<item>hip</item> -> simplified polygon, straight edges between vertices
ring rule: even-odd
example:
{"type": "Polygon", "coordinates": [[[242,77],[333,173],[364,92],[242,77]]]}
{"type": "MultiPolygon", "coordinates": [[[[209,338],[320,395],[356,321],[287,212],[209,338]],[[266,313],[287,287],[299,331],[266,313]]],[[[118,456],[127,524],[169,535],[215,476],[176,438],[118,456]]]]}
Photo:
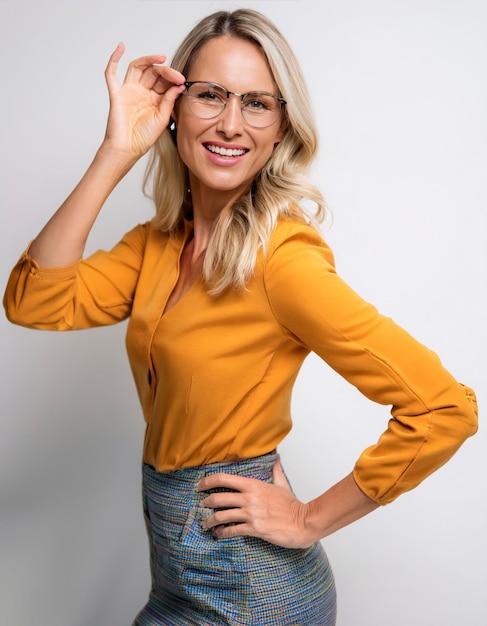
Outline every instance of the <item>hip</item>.
{"type": "Polygon", "coordinates": [[[272,469],[277,457],[274,452],[257,458],[224,463],[216,463],[164,473],[157,472],[148,465],[143,465],[143,487],[144,513],[149,537],[152,581],[152,604],[174,612],[173,621],[161,622],[171,624],[281,624],[308,624],[332,626],[335,622],[336,602],[333,574],[320,542],[306,549],[288,549],[251,537],[216,538],[202,526],[202,520],[209,512],[199,504],[206,494],[197,491],[196,484],[202,478],[212,473],[226,472],[272,482],[272,469]],[[175,615],[183,615],[183,621],[178,622],[175,615]]]}

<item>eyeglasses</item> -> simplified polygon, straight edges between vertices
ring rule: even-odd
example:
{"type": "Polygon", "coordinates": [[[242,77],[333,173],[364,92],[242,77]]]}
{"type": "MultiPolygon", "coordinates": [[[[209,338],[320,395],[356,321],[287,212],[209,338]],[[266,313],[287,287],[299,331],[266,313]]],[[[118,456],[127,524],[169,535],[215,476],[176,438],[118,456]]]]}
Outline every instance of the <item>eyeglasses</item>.
{"type": "Polygon", "coordinates": [[[223,112],[231,94],[241,99],[241,110],[245,122],[251,126],[258,128],[270,127],[279,118],[282,107],[287,103],[284,99],[265,92],[250,92],[243,94],[232,92],[217,84],[203,81],[184,82],[186,89],[185,96],[189,108],[193,114],[202,119],[213,119],[223,112]]]}

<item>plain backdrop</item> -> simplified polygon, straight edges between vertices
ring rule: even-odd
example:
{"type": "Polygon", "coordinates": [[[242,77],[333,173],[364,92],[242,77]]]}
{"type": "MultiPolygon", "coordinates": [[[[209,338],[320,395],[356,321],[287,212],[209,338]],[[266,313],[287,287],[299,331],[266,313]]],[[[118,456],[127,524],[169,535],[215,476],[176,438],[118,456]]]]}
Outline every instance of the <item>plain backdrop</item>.
{"type": "MultiPolygon", "coordinates": [[[[326,196],[335,221],[325,236],[335,251],[338,271],[356,290],[433,349],[455,376],[476,389],[481,410],[485,403],[486,372],[487,96],[487,3],[483,0],[300,0],[224,1],[15,2],[0,0],[1,97],[0,276],[2,288],[16,259],[79,179],[103,137],[108,104],[103,73],[109,55],[121,39],[127,44],[121,72],[129,59],[155,52],[171,53],[197,19],[220,8],[256,7],[274,20],[292,44],[306,74],[321,136],[321,156],[311,174],[326,196]]],[[[147,598],[149,587],[148,552],[139,494],[143,421],[124,351],[125,325],[72,333],[44,333],[15,327],[0,320],[0,623],[10,626],[128,626],[147,598]]],[[[481,429],[448,464],[411,493],[323,541],[335,571],[339,597],[338,626],[487,626],[487,444],[481,421],[481,429]]],[[[305,363],[293,397],[294,430],[281,447],[282,459],[299,498],[308,501],[349,472],[362,448],[374,442],[387,423],[389,408],[371,404],[313,355],[305,363]]],[[[141,194],[142,161],[115,190],[94,229],[87,252],[112,246],[131,226],[152,216],[152,206],[141,194]]]]}

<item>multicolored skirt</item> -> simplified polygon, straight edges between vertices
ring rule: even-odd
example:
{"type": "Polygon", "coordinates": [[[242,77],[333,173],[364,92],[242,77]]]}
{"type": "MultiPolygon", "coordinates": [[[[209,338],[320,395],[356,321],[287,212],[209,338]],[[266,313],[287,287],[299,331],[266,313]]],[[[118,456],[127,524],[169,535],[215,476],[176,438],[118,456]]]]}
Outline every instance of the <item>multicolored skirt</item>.
{"type": "Polygon", "coordinates": [[[336,595],[333,575],[326,556],[319,542],[306,549],[289,549],[276,546],[254,537],[215,538],[211,532],[202,527],[201,521],[209,512],[199,504],[206,494],[196,491],[196,483],[207,474],[222,472],[230,473],[272,482],[272,470],[277,454],[270,454],[258,458],[228,463],[218,463],[160,474],[148,465],[143,465],[143,489],[144,511],[150,546],[152,587],[148,602],[135,619],[132,626],[216,626],[220,625],[243,626],[257,625],[264,626],[334,626],[336,621],[336,595]]]}

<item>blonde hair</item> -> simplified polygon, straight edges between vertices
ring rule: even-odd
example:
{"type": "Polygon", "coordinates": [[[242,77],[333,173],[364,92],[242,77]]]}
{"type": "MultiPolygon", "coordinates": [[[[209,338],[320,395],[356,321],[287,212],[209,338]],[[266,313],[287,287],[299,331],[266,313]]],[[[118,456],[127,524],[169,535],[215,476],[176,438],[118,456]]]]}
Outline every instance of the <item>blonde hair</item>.
{"type": "MultiPolygon", "coordinates": [[[[171,66],[186,76],[199,50],[208,41],[224,34],[254,42],[261,50],[266,58],[280,94],[287,102],[283,110],[285,127],[282,139],[247,193],[243,195],[227,210],[222,212],[216,221],[204,260],[203,273],[210,294],[217,295],[229,288],[243,288],[252,275],[259,249],[264,249],[280,216],[287,216],[303,218],[315,225],[325,217],[324,197],[305,175],[318,151],[318,140],[308,94],[302,72],[290,46],[275,26],[259,12],[247,9],[240,9],[233,12],[219,11],[201,20],[188,34],[175,53],[171,66]],[[302,204],[303,200],[315,203],[315,212],[309,212],[302,204]]],[[[144,181],[145,192],[152,183],[151,195],[156,207],[155,225],[165,232],[176,232],[181,226],[184,217],[191,209],[188,172],[178,153],[174,131],[169,127],[158,139],[152,150],[144,181]]]]}

